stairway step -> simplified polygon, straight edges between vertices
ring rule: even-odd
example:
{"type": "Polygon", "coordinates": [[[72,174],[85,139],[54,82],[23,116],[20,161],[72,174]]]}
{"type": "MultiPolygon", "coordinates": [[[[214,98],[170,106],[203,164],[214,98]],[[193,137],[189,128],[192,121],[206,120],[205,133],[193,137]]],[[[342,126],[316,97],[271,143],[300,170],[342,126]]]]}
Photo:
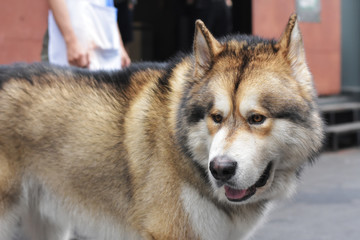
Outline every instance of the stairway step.
{"type": "Polygon", "coordinates": [[[335,125],[327,126],[326,128],[326,132],[329,133],[344,133],[356,131],[360,131],[360,122],[351,122],[353,123],[348,123],[335,125]]]}
{"type": "Polygon", "coordinates": [[[328,136],[328,139],[331,139],[331,142],[330,142],[332,150],[337,150],[339,147],[339,139],[341,135],[347,136],[345,135],[347,134],[351,134],[356,133],[356,139],[357,145],[360,145],[360,122],[354,122],[350,123],[340,124],[337,125],[327,126],[325,130],[328,136]]]}
{"type": "Polygon", "coordinates": [[[360,108],[360,102],[344,102],[346,103],[342,103],[328,104],[320,105],[320,111],[324,112],[322,113],[333,112],[337,112],[353,110],[359,110],[360,108]]]}

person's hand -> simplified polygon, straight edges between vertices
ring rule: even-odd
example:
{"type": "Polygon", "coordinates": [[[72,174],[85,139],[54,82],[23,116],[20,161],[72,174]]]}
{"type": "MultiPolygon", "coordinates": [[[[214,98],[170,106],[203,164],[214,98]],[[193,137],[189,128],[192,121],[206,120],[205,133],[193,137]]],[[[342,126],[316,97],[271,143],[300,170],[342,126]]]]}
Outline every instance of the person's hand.
{"type": "Polygon", "coordinates": [[[75,38],[68,41],[67,42],[67,56],[69,64],[78,67],[85,68],[89,68],[90,62],[90,55],[88,49],[85,49],[80,43],[77,38],[75,38]]]}
{"type": "Polygon", "coordinates": [[[121,54],[121,67],[123,68],[127,67],[131,64],[131,60],[126,51],[125,48],[123,48],[121,54]]]}

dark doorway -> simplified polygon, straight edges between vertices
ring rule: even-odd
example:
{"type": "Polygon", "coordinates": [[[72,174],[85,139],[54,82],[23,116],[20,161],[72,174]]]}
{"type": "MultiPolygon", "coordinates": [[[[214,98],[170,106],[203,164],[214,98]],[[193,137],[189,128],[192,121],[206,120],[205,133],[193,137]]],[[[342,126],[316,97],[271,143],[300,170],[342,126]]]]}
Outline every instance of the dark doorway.
{"type": "MultiPolygon", "coordinates": [[[[139,61],[162,61],[166,60],[180,51],[189,53],[192,49],[192,44],[195,20],[201,17],[205,24],[213,25],[215,29],[222,29],[217,26],[219,20],[211,22],[205,15],[208,9],[206,5],[211,2],[218,4],[219,2],[227,0],[195,0],[191,1],[187,0],[139,0],[134,11],[134,42],[130,49],[130,56],[133,52],[132,60],[139,61]],[[194,2],[190,6],[189,2],[194,2]]],[[[251,34],[252,27],[251,0],[232,0],[232,5],[229,9],[228,20],[226,26],[228,33],[232,33],[251,34]]],[[[221,16],[223,10],[219,4],[212,13],[212,18],[221,16]]],[[[213,34],[217,37],[221,37],[222,33],[218,33],[213,29],[213,34]]]]}
{"type": "Polygon", "coordinates": [[[251,34],[252,32],[252,1],[250,0],[233,0],[232,12],[233,28],[232,32],[235,33],[247,34],[251,34]]]}

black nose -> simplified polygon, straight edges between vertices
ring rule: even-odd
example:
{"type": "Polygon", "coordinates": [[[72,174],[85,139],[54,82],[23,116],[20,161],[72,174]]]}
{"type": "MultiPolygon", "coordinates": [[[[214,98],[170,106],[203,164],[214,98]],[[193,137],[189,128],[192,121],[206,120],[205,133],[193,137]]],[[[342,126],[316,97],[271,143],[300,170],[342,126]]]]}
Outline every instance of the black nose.
{"type": "Polygon", "coordinates": [[[219,157],[215,157],[210,163],[210,170],[213,176],[216,180],[228,181],[232,176],[233,177],[236,171],[237,163],[237,162],[223,156],[219,157]]]}

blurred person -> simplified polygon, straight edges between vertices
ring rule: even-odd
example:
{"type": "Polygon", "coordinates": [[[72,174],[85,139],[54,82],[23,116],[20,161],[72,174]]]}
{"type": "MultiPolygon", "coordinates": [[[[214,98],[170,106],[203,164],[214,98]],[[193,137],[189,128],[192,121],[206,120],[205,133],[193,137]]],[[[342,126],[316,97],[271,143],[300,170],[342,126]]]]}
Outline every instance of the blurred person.
{"type": "Polygon", "coordinates": [[[101,69],[118,69],[129,66],[131,61],[126,51],[122,41],[120,32],[117,26],[116,17],[116,10],[114,6],[113,0],[48,0],[50,9],[49,14],[49,29],[48,54],[49,62],[60,65],[71,65],[84,68],[88,68],[92,70],[101,69]]]}

